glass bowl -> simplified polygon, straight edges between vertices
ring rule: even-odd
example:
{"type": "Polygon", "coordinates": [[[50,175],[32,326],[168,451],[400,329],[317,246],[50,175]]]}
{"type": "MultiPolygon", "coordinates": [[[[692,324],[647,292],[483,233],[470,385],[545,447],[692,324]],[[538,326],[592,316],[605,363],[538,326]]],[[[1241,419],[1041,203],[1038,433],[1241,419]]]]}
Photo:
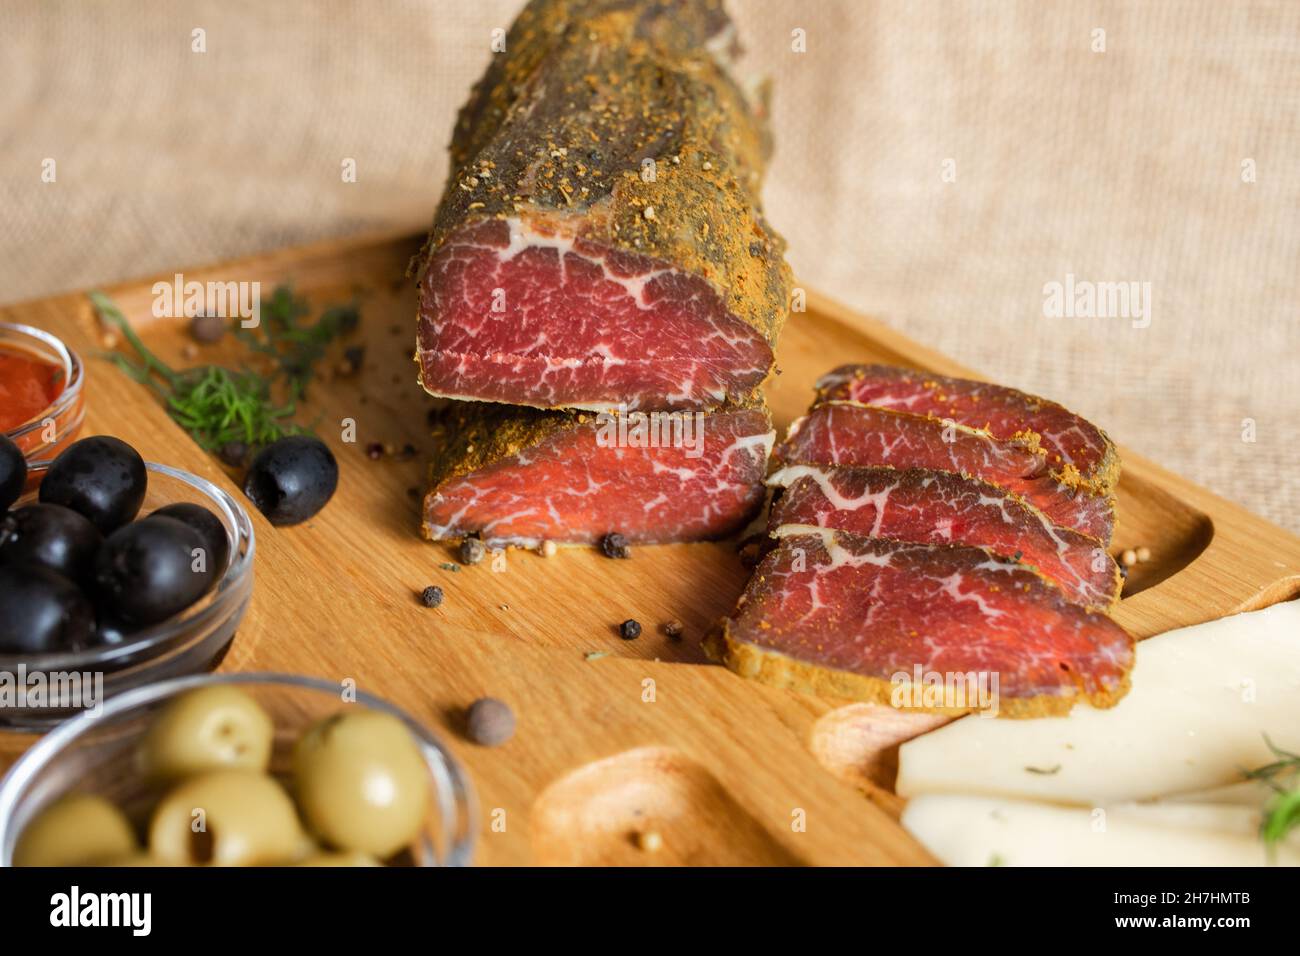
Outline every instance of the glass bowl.
{"type": "Polygon", "coordinates": [[[271,771],[284,778],[294,743],[310,723],[349,707],[361,706],[393,714],[408,726],[425,760],[432,797],[423,830],[404,861],[417,866],[465,866],[470,862],[476,830],[473,793],[464,770],[438,737],[395,705],[360,691],[350,692],[356,703],[344,702],[343,684],[306,676],[269,673],[233,673],[191,676],[136,688],[111,700],[97,719],[73,719],[65,722],[31,747],[0,781],[0,866],[11,866],[18,836],[41,808],[70,791],[98,794],[120,806],[141,832],[159,793],[133,771],[135,748],[154,713],[169,699],[190,689],[217,684],[238,685],[269,713],[276,728],[271,771]]]}
{"type": "MultiPolygon", "coordinates": [[[[222,661],[249,604],[253,587],[254,532],[247,512],[234,498],[207,480],[181,470],[147,461],[149,483],[140,516],[172,503],[191,502],[206,506],[222,521],[232,547],[215,586],[197,602],[173,618],[128,634],[120,642],[100,645],[80,651],[40,655],[0,655],[0,672],[16,685],[34,689],[40,681],[50,692],[38,698],[29,693],[25,700],[0,696],[0,730],[41,731],[79,712],[89,719],[106,699],[141,684],[210,670],[222,661]]],[[[34,462],[29,469],[39,484],[51,462],[34,462]]],[[[34,488],[19,499],[15,508],[38,500],[34,488]]]]}
{"type": "Polygon", "coordinates": [[[54,335],[31,326],[0,322],[0,348],[17,349],[62,367],[66,384],[59,396],[51,405],[27,422],[4,432],[23,452],[29,463],[54,458],[68,444],[76,438],[84,420],[84,366],[79,356],[54,335]],[[52,422],[53,434],[48,428],[52,422]]]}

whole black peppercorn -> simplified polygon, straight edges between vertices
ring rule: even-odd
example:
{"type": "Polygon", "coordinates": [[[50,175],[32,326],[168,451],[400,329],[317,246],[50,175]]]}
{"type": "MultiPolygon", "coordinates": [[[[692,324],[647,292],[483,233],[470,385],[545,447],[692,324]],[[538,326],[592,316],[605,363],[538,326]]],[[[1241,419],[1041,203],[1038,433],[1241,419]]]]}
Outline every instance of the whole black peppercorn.
{"type": "Polygon", "coordinates": [[[442,588],[432,585],[423,589],[421,596],[422,603],[429,608],[433,608],[437,607],[442,603],[444,596],[442,588]]]}
{"type": "Polygon", "coordinates": [[[639,637],[642,631],[640,623],[633,619],[623,621],[619,628],[620,637],[624,640],[633,640],[639,637]]]}
{"type": "Polygon", "coordinates": [[[602,553],[607,557],[615,559],[625,559],[630,558],[630,546],[625,536],[616,532],[605,535],[601,540],[600,545],[602,553]]]}
{"type": "Polygon", "coordinates": [[[223,445],[219,451],[219,456],[223,463],[233,468],[241,468],[246,465],[249,453],[248,445],[240,441],[231,441],[223,445]]]}

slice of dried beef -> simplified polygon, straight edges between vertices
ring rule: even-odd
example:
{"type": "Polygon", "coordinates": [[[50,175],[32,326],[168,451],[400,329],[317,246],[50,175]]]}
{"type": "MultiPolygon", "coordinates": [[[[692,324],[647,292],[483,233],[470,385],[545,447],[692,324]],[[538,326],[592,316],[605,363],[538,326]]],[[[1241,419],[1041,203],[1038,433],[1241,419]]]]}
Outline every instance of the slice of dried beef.
{"type": "Polygon", "coordinates": [[[763,476],[775,436],[766,407],[757,402],[742,406],[728,406],[713,412],[602,414],[546,411],[485,403],[456,403],[449,409],[424,504],[423,534],[429,539],[455,539],[476,533],[491,548],[508,545],[535,546],[542,542],[591,543],[618,532],[632,543],[661,543],[725,537],[745,527],[764,498],[763,476]]]}
{"type": "Polygon", "coordinates": [[[1056,523],[1109,543],[1114,523],[1114,500],[1067,486],[1046,472],[1046,456],[1033,441],[997,439],[989,433],[954,422],[847,401],[832,401],[816,404],[809,414],[793,423],[784,442],[776,450],[777,459],[787,463],[934,469],[967,475],[995,484],[1026,499],[1056,523]]]}
{"type": "Polygon", "coordinates": [[[428,241],[417,260],[420,292],[417,353],[422,385],[431,394],[552,408],[697,409],[745,399],[769,373],[777,334],[788,310],[790,278],[782,241],[761,215],[758,193],[769,144],[759,111],[729,74],[731,25],[718,0],[532,0],[519,16],[459,117],[452,145],[452,171],[428,241]]]}
{"type": "MultiPolygon", "coordinates": [[[[763,559],[734,612],[705,642],[709,654],[740,675],[781,687],[872,702],[911,706],[917,698],[897,697],[894,690],[935,681],[956,687],[955,675],[969,675],[968,689],[984,681],[1000,716],[1022,717],[1063,714],[1079,701],[1109,708],[1126,693],[1133,659],[1133,638],[1104,614],[1070,602],[1059,588],[1024,566],[968,546],[910,544],[821,529],[786,526],[776,548],[763,559]]],[[[942,698],[922,709],[950,711],[979,708],[973,694],[963,699],[942,698]]]]}
{"type": "Polygon", "coordinates": [[[1022,498],[993,484],[953,473],[932,470],[791,465],[770,476],[767,484],[784,489],[769,517],[769,532],[775,534],[784,525],[815,526],[904,542],[977,546],[1032,567],[1059,586],[1071,601],[1106,609],[1118,600],[1122,582],[1118,567],[1099,540],[1056,524],[1022,498]]]}
{"type": "Polygon", "coordinates": [[[1116,448],[1104,432],[1091,423],[1054,402],[1005,386],[886,365],[844,365],[823,376],[816,385],[819,400],[850,400],[874,406],[936,417],[984,430],[1001,439],[1028,438],[1045,450],[1050,471],[1064,484],[1100,495],[1109,494],[1119,481],[1120,463],[1116,448]]]}

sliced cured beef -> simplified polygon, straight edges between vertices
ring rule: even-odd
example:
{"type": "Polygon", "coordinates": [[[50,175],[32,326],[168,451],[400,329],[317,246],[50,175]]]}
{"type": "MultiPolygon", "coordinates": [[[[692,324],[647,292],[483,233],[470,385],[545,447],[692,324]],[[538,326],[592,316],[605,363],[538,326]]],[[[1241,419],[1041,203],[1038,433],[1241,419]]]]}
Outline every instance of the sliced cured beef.
{"type": "Polygon", "coordinates": [[[435,395],[553,408],[701,409],[746,399],[772,369],[774,343],[787,312],[790,281],[783,242],[764,220],[757,199],[769,141],[758,111],[730,75],[732,26],[717,0],[531,0],[459,116],[452,146],[452,171],[427,244],[416,260],[420,293],[417,356],[423,388],[435,395]]]}
{"type": "Polygon", "coordinates": [[[984,431],[940,419],[845,401],[832,401],[816,404],[808,415],[796,421],[775,454],[786,463],[933,469],[967,475],[994,484],[1029,501],[1053,522],[1109,544],[1114,522],[1113,500],[1067,486],[1046,472],[1045,454],[1031,442],[998,439],[984,431]]]}
{"type": "Polygon", "coordinates": [[[1056,403],[1012,388],[887,365],[844,365],[825,375],[817,384],[819,400],[846,400],[949,420],[986,431],[1000,439],[1024,438],[1036,442],[1045,452],[1050,470],[1062,483],[1101,495],[1110,493],[1119,480],[1120,464],[1116,448],[1101,429],[1056,403]]]}
{"type": "MultiPolygon", "coordinates": [[[[734,612],[705,642],[709,654],[743,676],[782,687],[898,706],[895,688],[918,689],[935,676],[946,683],[955,675],[968,675],[971,688],[985,675],[998,715],[1017,717],[1062,714],[1079,701],[1108,708],[1127,692],[1134,639],[1105,615],[1069,601],[1061,590],[1030,569],[968,546],[911,544],[820,529],[785,526],[777,547],[762,560],[734,612]]],[[[928,709],[954,711],[954,699],[940,696],[928,709]]],[[[972,696],[965,698],[966,709],[976,709],[972,696]]]]}
{"type": "Polygon", "coordinates": [[[774,534],[784,525],[814,526],[903,542],[974,545],[1033,568],[1058,585],[1069,599],[1088,606],[1107,608],[1117,601],[1122,583],[1118,568],[1099,540],[1055,524],[1033,505],[996,485],[952,473],[920,469],[863,468],[792,465],[770,476],[768,485],[785,489],[774,505],[769,520],[769,532],[774,534]]]}
{"type": "Polygon", "coordinates": [[[763,405],[729,406],[711,413],[629,413],[625,415],[555,412],[482,403],[454,403],[449,410],[424,506],[423,532],[428,539],[445,539],[478,534],[491,548],[512,545],[534,547],[543,542],[592,543],[615,531],[634,543],[660,543],[725,537],[743,528],[763,502],[763,476],[775,436],[763,405]]]}

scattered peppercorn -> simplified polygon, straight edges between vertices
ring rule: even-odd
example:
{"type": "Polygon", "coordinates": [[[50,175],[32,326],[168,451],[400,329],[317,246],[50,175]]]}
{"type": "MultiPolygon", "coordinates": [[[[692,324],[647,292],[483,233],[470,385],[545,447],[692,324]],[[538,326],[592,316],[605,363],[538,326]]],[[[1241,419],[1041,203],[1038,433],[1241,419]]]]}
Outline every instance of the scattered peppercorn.
{"type": "Polygon", "coordinates": [[[680,620],[673,619],[664,624],[663,629],[666,636],[672,640],[680,640],[684,631],[684,626],[680,620]]]}
{"type": "Polygon", "coordinates": [[[1136,549],[1136,558],[1138,562],[1145,562],[1151,560],[1151,552],[1149,548],[1145,546],[1142,546],[1136,549]]]}
{"type": "Polygon", "coordinates": [[[219,452],[219,456],[223,463],[233,468],[242,468],[247,463],[249,448],[246,443],[239,441],[230,441],[223,445],[219,452]]]}
{"type": "Polygon", "coordinates": [[[1125,549],[1121,555],[1121,563],[1126,566],[1130,567],[1136,564],[1138,560],[1136,552],[1132,549],[1125,549]]]}
{"type": "Polygon", "coordinates": [[[468,537],[463,539],[459,547],[459,561],[465,565],[474,565],[480,563],[486,555],[486,548],[484,544],[479,538],[468,537]]]}
{"type": "Polygon", "coordinates": [[[752,542],[743,546],[739,551],[739,555],[742,565],[747,568],[755,567],[758,563],[760,559],[760,548],[757,542],[752,542]]]}
{"type": "Polygon", "coordinates": [[[625,536],[620,533],[612,532],[604,536],[600,543],[601,551],[606,557],[614,559],[625,559],[630,558],[630,546],[625,536]]]}
{"type": "Polygon", "coordinates": [[[380,459],[384,453],[384,446],[378,442],[371,442],[366,447],[366,454],[369,459],[374,460],[380,459]]]}
{"type": "Polygon", "coordinates": [[[558,546],[554,541],[546,540],[541,545],[538,552],[544,557],[552,557],[558,552],[558,546]]]}
{"type": "Polygon", "coordinates": [[[225,334],[226,326],[225,320],[221,316],[204,314],[195,316],[190,320],[189,327],[190,334],[195,341],[207,344],[212,344],[221,340],[225,334]]]}
{"type": "Polygon", "coordinates": [[[619,633],[621,638],[628,641],[636,639],[641,635],[642,629],[640,623],[634,619],[630,619],[623,621],[619,628],[619,633]]]}
{"type": "Polygon", "coordinates": [[[469,707],[467,713],[467,733],[470,740],[484,746],[496,746],[506,742],[512,737],[515,729],[515,717],[509,706],[499,699],[488,697],[476,699],[469,707]]]}
{"type": "Polygon", "coordinates": [[[421,594],[421,600],[425,607],[432,608],[436,608],[443,602],[444,594],[442,588],[432,585],[424,588],[421,594]]]}
{"type": "Polygon", "coordinates": [[[181,356],[186,361],[193,361],[198,357],[199,351],[197,346],[192,343],[185,343],[181,350],[181,356]]]}
{"type": "Polygon", "coordinates": [[[344,362],[346,370],[346,374],[354,374],[360,371],[364,361],[365,351],[365,347],[361,345],[347,347],[344,352],[344,362]]]}

